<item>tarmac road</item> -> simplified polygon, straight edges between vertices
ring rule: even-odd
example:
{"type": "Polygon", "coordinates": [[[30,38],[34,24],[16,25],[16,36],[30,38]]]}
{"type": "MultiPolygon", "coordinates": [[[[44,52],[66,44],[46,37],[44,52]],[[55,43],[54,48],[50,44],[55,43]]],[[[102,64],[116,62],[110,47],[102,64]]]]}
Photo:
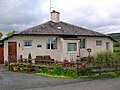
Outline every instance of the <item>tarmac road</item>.
{"type": "Polygon", "coordinates": [[[110,78],[112,79],[108,78],[110,79],[101,79],[89,81],[83,82],[81,82],[69,84],[56,86],[46,87],[42,88],[30,89],[28,90],[120,90],[120,78],[110,78]]]}
{"type": "Polygon", "coordinates": [[[113,78],[109,78],[93,79],[69,79],[53,78],[47,77],[34,74],[19,73],[15,72],[10,72],[6,71],[4,72],[0,72],[0,90],[120,90],[120,77],[113,78]]]}

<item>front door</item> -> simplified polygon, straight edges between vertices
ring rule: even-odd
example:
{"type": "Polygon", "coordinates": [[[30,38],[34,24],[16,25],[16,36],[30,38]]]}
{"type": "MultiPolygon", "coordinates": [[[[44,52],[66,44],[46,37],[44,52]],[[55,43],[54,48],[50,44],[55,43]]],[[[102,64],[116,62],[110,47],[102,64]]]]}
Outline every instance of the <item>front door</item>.
{"type": "Polygon", "coordinates": [[[17,46],[16,42],[8,42],[8,60],[11,62],[17,62],[17,47],[15,46],[17,46]]]}
{"type": "Polygon", "coordinates": [[[4,62],[4,47],[2,46],[0,46],[0,64],[3,64],[4,62]]]}

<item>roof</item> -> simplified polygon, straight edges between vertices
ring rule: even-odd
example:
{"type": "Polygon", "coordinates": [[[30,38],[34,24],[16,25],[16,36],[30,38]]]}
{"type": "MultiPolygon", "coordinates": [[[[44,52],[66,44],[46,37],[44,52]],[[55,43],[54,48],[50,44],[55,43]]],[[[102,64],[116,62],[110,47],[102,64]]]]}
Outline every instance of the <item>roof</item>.
{"type": "Polygon", "coordinates": [[[26,35],[35,35],[33,34],[38,35],[38,34],[41,35],[73,35],[88,36],[107,36],[107,35],[91,30],[87,29],[77,26],[67,23],[61,21],[56,23],[56,22],[49,21],[40,25],[35,26],[27,29],[17,34],[23,35],[21,34],[26,35]]]}
{"type": "Polygon", "coordinates": [[[107,37],[114,41],[117,41],[115,40],[108,35],[104,34],[88,29],[77,26],[64,22],[61,21],[56,23],[57,22],[48,21],[48,22],[35,26],[34,26],[30,28],[26,29],[23,31],[17,34],[13,34],[12,36],[4,38],[4,39],[0,41],[0,43],[4,42],[4,40],[6,40],[14,36],[21,35],[53,35],[57,36],[55,35],[60,36],[70,36],[69,38],[71,38],[71,36],[81,36],[94,37],[107,37]]]}

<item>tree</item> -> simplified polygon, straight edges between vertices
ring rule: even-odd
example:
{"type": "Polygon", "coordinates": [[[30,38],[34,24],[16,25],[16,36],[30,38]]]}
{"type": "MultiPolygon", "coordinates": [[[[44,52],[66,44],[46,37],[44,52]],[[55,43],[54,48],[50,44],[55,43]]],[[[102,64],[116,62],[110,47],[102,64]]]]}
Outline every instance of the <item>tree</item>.
{"type": "Polygon", "coordinates": [[[13,30],[13,31],[7,33],[6,35],[7,37],[12,36],[12,35],[17,33],[18,31],[13,30]]]}
{"type": "Polygon", "coordinates": [[[2,38],[3,34],[4,33],[0,32],[0,41],[2,38]]]}

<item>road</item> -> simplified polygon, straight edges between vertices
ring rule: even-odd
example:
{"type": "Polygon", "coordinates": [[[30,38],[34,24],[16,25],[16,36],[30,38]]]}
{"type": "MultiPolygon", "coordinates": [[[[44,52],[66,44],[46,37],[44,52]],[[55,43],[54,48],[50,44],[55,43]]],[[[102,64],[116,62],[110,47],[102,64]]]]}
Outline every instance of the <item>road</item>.
{"type": "Polygon", "coordinates": [[[30,89],[28,90],[120,90],[120,78],[113,78],[115,79],[111,78],[113,79],[102,79],[89,81],[83,82],[81,82],[69,84],[56,86],[51,86],[42,88],[30,89]]]}
{"type": "Polygon", "coordinates": [[[0,90],[120,90],[120,77],[113,78],[109,78],[93,79],[95,80],[91,79],[68,79],[56,78],[52,78],[38,75],[34,74],[19,73],[15,72],[10,72],[6,71],[4,72],[0,72],[0,90]]]}

